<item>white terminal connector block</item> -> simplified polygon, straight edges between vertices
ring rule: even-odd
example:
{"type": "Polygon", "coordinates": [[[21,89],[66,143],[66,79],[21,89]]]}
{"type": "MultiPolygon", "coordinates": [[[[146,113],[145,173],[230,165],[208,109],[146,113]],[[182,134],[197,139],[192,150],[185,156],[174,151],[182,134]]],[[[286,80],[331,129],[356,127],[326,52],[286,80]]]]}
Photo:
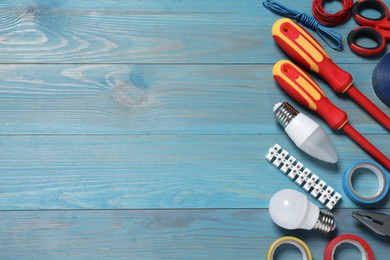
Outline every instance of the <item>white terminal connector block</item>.
{"type": "Polygon", "coordinates": [[[297,161],[295,157],[291,155],[279,145],[275,144],[274,146],[269,149],[268,153],[265,158],[270,162],[284,174],[286,175],[293,181],[313,197],[327,208],[330,210],[334,207],[341,198],[341,195],[337,192],[334,191],[334,189],[321,179],[309,169],[304,166],[301,162],[297,161]]]}

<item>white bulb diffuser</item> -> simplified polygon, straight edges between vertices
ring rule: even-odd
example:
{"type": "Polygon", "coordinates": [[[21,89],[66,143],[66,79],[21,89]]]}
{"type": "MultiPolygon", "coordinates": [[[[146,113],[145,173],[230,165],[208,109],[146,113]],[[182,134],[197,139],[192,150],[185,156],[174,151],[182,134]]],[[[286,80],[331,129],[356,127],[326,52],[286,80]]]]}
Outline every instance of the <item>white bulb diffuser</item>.
{"type": "Polygon", "coordinates": [[[333,215],[330,211],[323,209],[320,210],[317,206],[310,202],[305,195],[295,190],[289,189],[284,189],[274,194],[271,199],[269,205],[269,212],[272,219],[278,226],[291,230],[295,229],[318,230],[326,234],[334,230],[336,226],[333,215]]]}
{"type": "Polygon", "coordinates": [[[306,153],[320,160],[331,163],[336,163],[338,159],[336,152],[332,143],[328,136],[319,124],[304,114],[298,111],[287,102],[279,102],[273,107],[274,114],[276,119],[283,128],[292,141],[294,142],[296,146],[306,153]]]}

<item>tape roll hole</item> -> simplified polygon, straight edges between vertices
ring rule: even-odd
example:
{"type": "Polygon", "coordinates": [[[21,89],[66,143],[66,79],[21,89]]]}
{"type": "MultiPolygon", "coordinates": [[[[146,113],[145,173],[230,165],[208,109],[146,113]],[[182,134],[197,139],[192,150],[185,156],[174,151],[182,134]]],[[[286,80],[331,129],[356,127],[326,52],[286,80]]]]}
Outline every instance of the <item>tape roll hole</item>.
{"type": "Polygon", "coordinates": [[[359,168],[355,169],[351,177],[350,187],[354,194],[359,197],[363,199],[370,199],[379,196],[383,190],[384,186],[383,177],[377,168],[373,166],[369,165],[364,165],[359,168]]]}
{"type": "Polygon", "coordinates": [[[355,241],[345,241],[337,245],[333,250],[333,259],[357,259],[368,260],[367,255],[365,250],[363,246],[359,243],[355,241]]]}
{"type": "Polygon", "coordinates": [[[276,248],[273,255],[273,259],[281,259],[279,260],[286,259],[303,259],[307,260],[307,258],[303,249],[292,243],[287,243],[281,244],[276,248]]]}

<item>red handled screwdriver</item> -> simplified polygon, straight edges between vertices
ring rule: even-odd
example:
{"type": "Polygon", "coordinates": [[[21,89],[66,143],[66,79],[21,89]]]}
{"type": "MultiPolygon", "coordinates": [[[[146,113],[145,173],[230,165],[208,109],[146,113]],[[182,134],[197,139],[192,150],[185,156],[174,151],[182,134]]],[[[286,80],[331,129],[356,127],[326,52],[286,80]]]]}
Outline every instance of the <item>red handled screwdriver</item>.
{"type": "Polygon", "coordinates": [[[390,160],[380,151],[366,139],[348,123],[348,117],[346,113],[330,102],[321,89],[311,77],[301,69],[290,61],[286,60],[281,60],[274,65],[273,70],[273,76],[277,82],[283,89],[286,92],[299,103],[314,111],[322,117],[332,129],[337,130],[342,129],[347,134],[369,154],[381,164],[390,172],[390,160]]]}
{"type": "Polygon", "coordinates": [[[357,103],[390,132],[390,118],[372,102],[357,89],[353,85],[353,80],[351,74],[350,74],[339,67],[333,62],[319,43],[304,29],[290,19],[286,18],[282,18],[275,22],[272,29],[272,33],[273,37],[280,47],[299,64],[319,74],[332,88],[337,93],[346,93],[357,103]]]}

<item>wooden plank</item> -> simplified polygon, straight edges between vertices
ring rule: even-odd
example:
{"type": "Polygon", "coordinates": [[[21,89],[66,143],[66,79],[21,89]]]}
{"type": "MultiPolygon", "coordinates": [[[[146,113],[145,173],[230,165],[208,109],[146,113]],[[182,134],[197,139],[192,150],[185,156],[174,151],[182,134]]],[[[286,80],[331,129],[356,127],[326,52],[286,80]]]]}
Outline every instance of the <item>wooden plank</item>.
{"type": "MultiPolygon", "coordinates": [[[[321,259],[324,247],[331,237],[308,231],[288,231],[277,228],[271,221],[266,208],[273,193],[283,188],[301,189],[263,159],[268,148],[278,142],[344,196],[335,211],[339,233],[356,233],[367,239],[375,251],[376,259],[388,259],[388,241],[367,232],[350,217],[352,209],[356,207],[345,195],[341,186],[341,177],[346,168],[357,160],[370,158],[341,133],[331,135],[340,159],[336,166],[314,160],[297,149],[274,121],[271,109],[277,101],[290,100],[276,85],[271,76],[272,63],[285,57],[270,35],[272,23],[280,17],[265,10],[258,0],[235,1],[193,0],[104,1],[2,0],[0,7],[0,259],[104,259],[108,258],[133,259],[261,259],[274,239],[284,235],[295,235],[305,240],[312,249],[315,259],[321,259]]],[[[320,84],[331,99],[349,114],[351,123],[386,154],[390,154],[389,134],[347,98],[336,97],[320,79],[320,84]]],[[[365,59],[352,54],[348,48],[338,54],[320,41],[333,59],[353,74],[357,87],[389,114],[390,109],[381,103],[372,91],[371,72],[379,58],[365,59]]],[[[355,187],[364,194],[373,194],[377,188],[374,176],[365,175],[355,180],[355,187]]],[[[304,1],[286,1],[287,6],[310,14],[310,4],[304,1]]],[[[340,259],[359,259],[359,252],[343,249],[337,254],[340,259]]],[[[352,20],[336,29],[345,36],[357,24],[352,20]]],[[[378,210],[390,214],[390,201],[386,200],[378,210]]],[[[283,251],[278,256],[299,257],[299,252],[283,251]]]]}
{"type": "MultiPolygon", "coordinates": [[[[273,105],[280,101],[287,101],[323,125],[328,132],[332,132],[320,119],[295,103],[280,89],[272,78],[272,65],[92,65],[33,65],[0,65],[0,134],[7,134],[276,134],[280,134],[283,130],[275,122],[272,110],[273,105]]],[[[316,79],[332,101],[349,114],[350,122],[362,133],[388,133],[385,129],[378,124],[352,101],[346,97],[336,96],[324,82],[316,79]]],[[[390,108],[384,105],[376,96],[372,88],[370,75],[375,66],[355,64],[346,67],[355,73],[356,86],[385,112],[390,115],[390,108]]]]}
{"type": "MultiPolygon", "coordinates": [[[[322,259],[324,248],[333,236],[326,236],[313,231],[289,231],[278,228],[270,220],[267,209],[256,210],[248,209],[244,210],[226,209],[224,210],[129,210],[107,211],[40,211],[0,212],[0,241],[1,257],[7,259],[83,259],[87,258],[100,259],[222,259],[264,259],[269,246],[276,239],[282,236],[291,235],[301,238],[307,243],[313,255],[313,259],[322,259]]],[[[337,234],[350,233],[357,234],[367,240],[374,251],[375,259],[387,259],[389,246],[387,240],[371,233],[355,221],[351,216],[351,208],[335,212],[337,227],[337,234]]],[[[351,245],[338,248],[337,253],[337,259],[360,259],[360,252],[351,245]]],[[[278,249],[278,257],[285,259],[299,259],[299,251],[288,247],[278,249]]],[[[382,212],[390,214],[390,210],[381,209],[382,212]]]]}
{"type": "MultiPolygon", "coordinates": [[[[300,188],[292,182],[264,159],[269,149],[277,142],[340,193],[344,194],[341,185],[341,177],[344,172],[354,161],[370,158],[350,140],[342,135],[331,135],[339,156],[338,165],[332,165],[314,160],[296,149],[289,139],[283,135],[115,135],[71,135],[67,136],[47,135],[28,135],[26,136],[0,136],[0,210],[55,209],[131,209],[158,208],[266,208],[273,193],[284,188],[300,188]]],[[[390,141],[387,134],[366,136],[386,154],[390,153],[390,141]]],[[[362,178],[359,190],[372,195],[377,189],[376,178],[367,179],[362,178]]],[[[355,205],[345,197],[340,207],[349,208],[355,205]]],[[[389,207],[390,201],[385,201],[384,206],[389,207]]]]}
{"type": "MultiPolygon", "coordinates": [[[[7,0],[1,2],[0,9],[1,30],[0,45],[0,62],[5,63],[272,63],[285,56],[277,47],[272,39],[270,31],[273,23],[280,17],[262,7],[261,1],[253,0],[240,1],[228,0],[222,2],[209,0],[196,2],[192,1],[158,0],[148,1],[148,5],[141,1],[105,1],[101,4],[94,1],[81,1],[74,0],[59,4],[58,1],[37,0],[33,2],[27,0],[15,1],[7,0]]],[[[369,60],[353,55],[347,47],[343,52],[333,51],[320,40],[326,49],[338,63],[375,63],[377,59],[369,60]]],[[[311,4],[300,0],[289,6],[299,11],[310,13],[311,4]]],[[[357,26],[353,20],[335,29],[344,36],[344,40],[351,29],[357,26]]]]}

